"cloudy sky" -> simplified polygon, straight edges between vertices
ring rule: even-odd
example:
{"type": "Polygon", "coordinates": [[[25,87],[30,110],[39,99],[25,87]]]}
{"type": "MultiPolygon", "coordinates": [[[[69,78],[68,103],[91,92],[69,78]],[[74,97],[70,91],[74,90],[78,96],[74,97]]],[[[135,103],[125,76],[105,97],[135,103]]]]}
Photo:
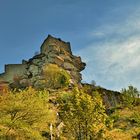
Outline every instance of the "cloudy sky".
{"type": "Polygon", "coordinates": [[[75,55],[80,55],[87,64],[86,69],[82,72],[83,76],[83,81],[90,82],[94,79],[97,84],[106,88],[114,90],[118,90],[131,84],[140,89],[140,0],[0,0],[0,71],[4,72],[4,64],[15,63],[21,63],[21,59],[28,59],[33,56],[35,52],[39,51],[41,44],[48,34],[50,34],[63,40],[71,42],[72,50],[75,55]]]}

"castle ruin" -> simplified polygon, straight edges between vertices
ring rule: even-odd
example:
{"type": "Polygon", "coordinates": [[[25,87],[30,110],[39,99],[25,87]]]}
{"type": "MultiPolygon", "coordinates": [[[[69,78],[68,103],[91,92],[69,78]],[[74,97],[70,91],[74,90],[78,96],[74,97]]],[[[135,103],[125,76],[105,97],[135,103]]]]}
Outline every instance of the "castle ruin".
{"type": "Polygon", "coordinates": [[[82,79],[80,72],[85,69],[85,62],[84,64],[81,60],[81,57],[74,56],[72,53],[70,44],[69,42],[65,42],[58,38],[53,37],[50,35],[49,34],[46,40],[45,40],[41,46],[40,51],[40,53],[34,56],[30,59],[28,61],[24,60],[23,59],[22,64],[11,64],[5,65],[5,72],[1,74],[0,75],[0,81],[8,82],[9,84],[13,83],[15,78],[18,77],[20,77],[20,84],[31,83],[32,86],[39,86],[38,84],[41,79],[43,78],[41,74],[44,66],[50,64],[55,64],[64,69],[71,75],[71,79],[76,83],[80,83],[82,79]]]}

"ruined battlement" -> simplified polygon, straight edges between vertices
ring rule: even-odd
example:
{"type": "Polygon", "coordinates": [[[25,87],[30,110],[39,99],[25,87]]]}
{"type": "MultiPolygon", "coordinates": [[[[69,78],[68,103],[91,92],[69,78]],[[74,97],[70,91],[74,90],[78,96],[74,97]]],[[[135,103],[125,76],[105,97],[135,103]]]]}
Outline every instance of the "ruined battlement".
{"type": "Polygon", "coordinates": [[[71,42],[66,42],[61,40],[60,38],[56,38],[50,35],[48,35],[48,36],[45,40],[41,46],[41,50],[40,50],[42,54],[46,54],[52,49],[57,49],[57,50],[60,54],[60,50],[62,52],[66,52],[72,54],[70,43],[71,42]]]}
{"type": "Polygon", "coordinates": [[[9,65],[5,65],[5,72],[1,74],[0,75],[0,81],[5,81],[11,83],[13,82],[14,78],[14,77],[19,76],[21,76],[25,73],[26,69],[26,64],[7,64],[9,65]]]}

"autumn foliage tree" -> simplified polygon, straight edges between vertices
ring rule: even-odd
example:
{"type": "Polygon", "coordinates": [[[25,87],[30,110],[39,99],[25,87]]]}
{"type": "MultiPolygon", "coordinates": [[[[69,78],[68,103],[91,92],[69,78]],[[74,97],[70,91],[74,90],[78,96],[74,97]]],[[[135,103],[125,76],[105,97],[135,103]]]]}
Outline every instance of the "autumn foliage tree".
{"type": "Polygon", "coordinates": [[[0,95],[0,139],[4,139],[2,140],[9,139],[7,140],[13,139],[17,139],[22,140],[26,139],[26,140],[30,139],[39,140],[43,139],[41,132],[44,131],[49,131],[49,124],[52,123],[55,118],[53,120],[54,113],[50,108],[49,110],[48,101],[48,95],[47,91],[37,91],[31,88],[27,88],[29,89],[18,91],[9,91],[9,93],[5,95],[0,95]]]}
{"type": "Polygon", "coordinates": [[[75,140],[84,140],[97,139],[103,138],[103,134],[105,129],[105,122],[107,117],[105,113],[105,109],[102,103],[102,101],[100,97],[98,96],[91,97],[91,96],[85,93],[81,90],[78,90],[78,88],[75,88],[72,92],[68,93],[62,93],[58,100],[59,102],[59,111],[60,118],[63,122],[65,126],[64,129],[64,133],[63,133],[67,139],[75,140]]]}
{"type": "Polygon", "coordinates": [[[126,88],[123,88],[121,91],[123,99],[124,105],[129,107],[135,105],[139,97],[140,93],[137,88],[132,86],[133,85],[128,86],[127,90],[126,88]]]}

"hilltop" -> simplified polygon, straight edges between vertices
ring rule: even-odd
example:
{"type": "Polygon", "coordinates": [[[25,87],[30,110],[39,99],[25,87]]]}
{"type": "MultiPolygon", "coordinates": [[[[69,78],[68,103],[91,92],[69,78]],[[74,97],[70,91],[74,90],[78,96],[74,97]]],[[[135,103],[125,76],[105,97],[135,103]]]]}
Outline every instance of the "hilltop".
{"type": "Polygon", "coordinates": [[[31,86],[37,87],[38,85],[37,81],[42,79],[43,78],[42,75],[43,67],[46,65],[51,64],[55,64],[60,67],[61,67],[67,71],[71,76],[71,81],[74,83],[80,83],[82,78],[80,73],[85,67],[85,62],[84,64],[81,60],[81,57],[74,56],[72,53],[70,44],[69,42],[65,42],[58,38],[53,37],[50,35],[48,35],[48,36],[43,43],[40,48],[40,52],[27,61],[26,60],[22,60],[22,64],[11,64],[5,65],[5,71],[4,73],[0,75],[0,79],[3,81],[9,82],[10,84],[14,82],[14,78],[16,77],[20,77],[21,81],[20,79],[21,86],[22,85],[28,86],[27,83],[30,83],[31,86]]]}
{"type": "Polygon", "coordinates": [[[70,86],[77,84],[80,86],[88,85],[92,90],[98,89],[100,92],[107,107],[108,106],[116,106],[117,103],[121,101],[121,97],[119,92],[108,90],[104,88],[95,87],[89,84],[81,84],[82,76],[80,72],[85,69],[86,64],[82,61],[80,56],[76,56],[72,54],[70,42],[66,42],[60,39],[61,38],[56,38],[50,35],[48,35],[48,36],[44,41],[40,48],[40,52],[28,60],[22,60],[22,64],[9,64],[5,65],[5,72],[1,74],[0,73],[0,77],[1,85],[5,84],[13,88],[25,88],[31,86],[35,88],[42,88],[46,86],[46,82],[45,84],[42,82],[44,79],[43,71],[44,67],[49,65],[50,64],[54,64],[63,69],[70,75],[70,86]]]}

